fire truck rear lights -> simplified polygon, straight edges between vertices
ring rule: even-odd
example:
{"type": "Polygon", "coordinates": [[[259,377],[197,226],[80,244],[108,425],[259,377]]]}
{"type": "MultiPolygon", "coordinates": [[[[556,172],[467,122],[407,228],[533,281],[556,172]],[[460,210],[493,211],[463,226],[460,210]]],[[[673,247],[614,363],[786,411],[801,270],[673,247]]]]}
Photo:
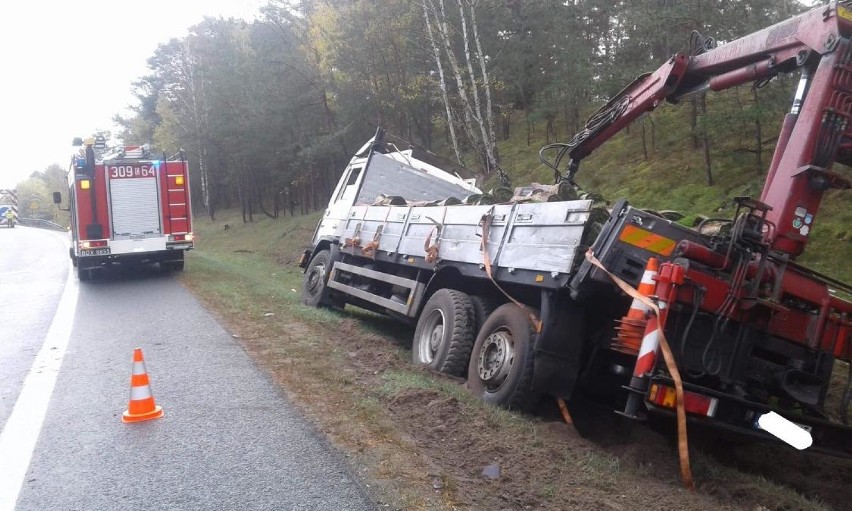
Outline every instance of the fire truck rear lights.
{"type": "Polygon", "coordinates": [[[101,247],[105,247],[109,244],[107,240],[92,240],[88,241],[80,241],[80,249],[87,249],[101,247]]]}
{"type": "Polygon", "coordinates": [[[183,185],[184,183],[184,177],[182,176],[176,176],[175,179],[175,184],[178,185],[183,185]]]}
{"type": "Polygon", "coordinates": [[[83,190],[88,190],[90,187],[90,182],[88,179],[84,179],[80,181],[80,188],[83,190]]]}
{"type": "MultiPolygon", "coordinates": [[[[691,392],[684,391],[684,409],[690,413],[710,417],[714,417],[718,404],[718,399],[691,392]]],[[[654,383],[651,387],[648,398],[650,402],[658,406],[674,409],[676,406],[676,392],[675,388],[654,383]]]]}
{"type": "Polygon", "coordinates": [[[169,238],[170,241],[182,241],[191,242],[193,239],[193,234],[191,233],[187,233],[183,234],[180,234],[170,235],[169,238]]]}

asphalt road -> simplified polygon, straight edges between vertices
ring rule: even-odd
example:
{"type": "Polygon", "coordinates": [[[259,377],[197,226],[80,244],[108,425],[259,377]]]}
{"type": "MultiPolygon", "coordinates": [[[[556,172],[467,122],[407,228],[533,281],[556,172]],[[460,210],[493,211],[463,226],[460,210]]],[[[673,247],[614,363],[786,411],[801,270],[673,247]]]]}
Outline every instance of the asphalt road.
{"type": "Polygon", "coordinates": [[[225,509],[359,510],[376,508],[340,455],[320,437],[236,343],[174,278],[151,267],[137,272],[114,271],[92,282],[78,283],[68,264],[66,235],[19,227],[0,231],[0,294],[4,299],[0,314],[0,473],[0,510],[225,509]],[[132,350],[142,347],[154,397],[166,412],[163,418],[126,425],[120,419],[129,399],[132,350]],[[15,484],[15,466],[20,466],[20,484],[15,484]],[[37,401],[40,394],[44,401],[42,414],[37,401]],[[25,448],[31,436],[33,449],[25,448]],[[9,502],[16,491],[17,502],[9,502]]]}

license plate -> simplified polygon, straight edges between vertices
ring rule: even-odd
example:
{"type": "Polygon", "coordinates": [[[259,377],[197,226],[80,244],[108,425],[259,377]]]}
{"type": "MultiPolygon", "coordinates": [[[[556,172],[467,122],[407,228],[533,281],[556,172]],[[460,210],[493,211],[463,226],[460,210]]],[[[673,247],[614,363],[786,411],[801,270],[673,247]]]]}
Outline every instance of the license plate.
{"type": "Polygon", "coordinates": [[[88,249],[81,250],[81,256],[110,255],[110,250],[109,246],[104,248],[100,248],[88,249]]]}

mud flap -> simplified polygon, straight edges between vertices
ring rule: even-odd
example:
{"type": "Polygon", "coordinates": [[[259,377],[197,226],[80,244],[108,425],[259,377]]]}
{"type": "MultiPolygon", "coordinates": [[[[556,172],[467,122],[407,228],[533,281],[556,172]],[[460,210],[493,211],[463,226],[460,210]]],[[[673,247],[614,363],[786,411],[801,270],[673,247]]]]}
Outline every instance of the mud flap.
{"type": "Polygon", "coordinates": [[[306,270],[309,262],[313,255],[313,251],[310,249],[305,249],[302,254],[300,258],[298,263],[298,267],[304,270],[306,270]]]}
{"type": "Polygon", "coordinates": [[[585,324],[581,308],[571,299],[549,291],[542,291],[541,313],[542,329],[535,339],[534,357],[533,390],[567,400],[571,397],[576,383],[582,369],[585,324]]]}

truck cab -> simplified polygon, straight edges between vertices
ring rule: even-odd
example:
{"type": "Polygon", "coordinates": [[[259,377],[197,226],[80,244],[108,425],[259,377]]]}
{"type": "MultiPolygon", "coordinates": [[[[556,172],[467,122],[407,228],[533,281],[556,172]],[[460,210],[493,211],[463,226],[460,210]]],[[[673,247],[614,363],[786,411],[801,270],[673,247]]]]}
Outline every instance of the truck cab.
{"type": "MultiPolygon", "coordinates": [[[[394,203],[439,201],[451,197],[461,198],[482,193],[472,179],[465,179],[415,157],[413,149],[400,150],[392,143],[384,142],[384,134],[380,131],[357,151],[346,167],[315,230],[311,243],[313,247],[338,239],[353,205],[371,205],[381,197],[389,204],[394,203]],[[369,172],[364,171],[369,165],[369,172]]],[[[308,250],[300,261],[300,267],[305,268],[312,252],[308,250]]]]}

